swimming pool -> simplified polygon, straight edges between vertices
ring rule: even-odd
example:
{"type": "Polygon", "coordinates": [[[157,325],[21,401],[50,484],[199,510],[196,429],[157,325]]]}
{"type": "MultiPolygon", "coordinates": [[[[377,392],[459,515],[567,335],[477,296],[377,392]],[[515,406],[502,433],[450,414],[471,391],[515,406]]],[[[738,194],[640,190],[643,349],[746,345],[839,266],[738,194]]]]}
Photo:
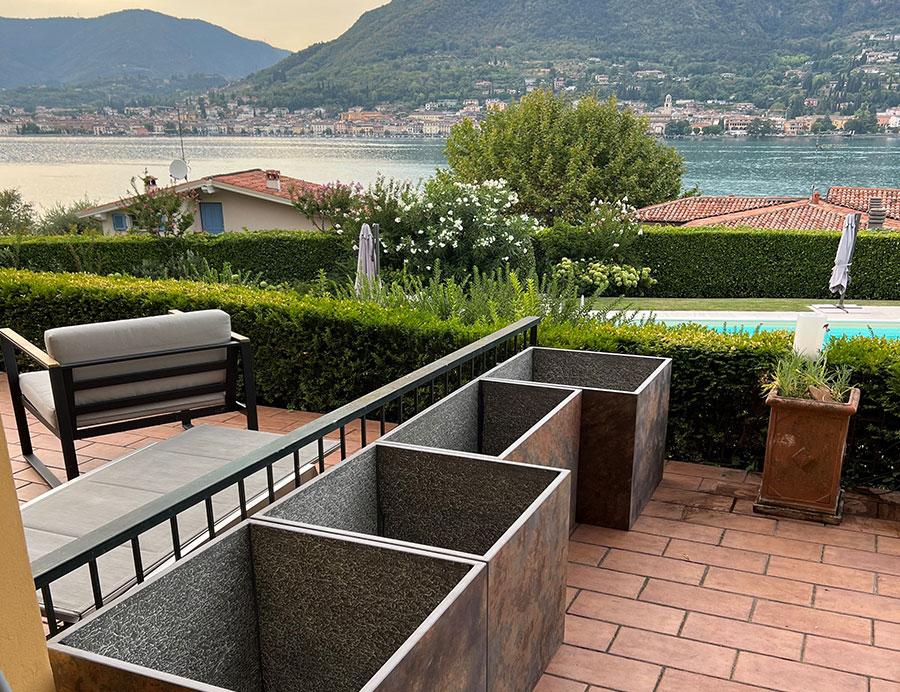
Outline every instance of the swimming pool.
{"type": "MultiPolygon", "coordinates": [[[[735,333],[740,332],[753,333],[757,331],[785,331],[794,332],[796,325],[795,321],[781,320],[750,320],[737,318],[729,320],[707,320],[673,319],[669,318],[657,319],[656,322],[671,326],[687,324],[697,324],[719,332],[735,333]]],[[[854,321],[829,321],[829,329],[826,340],[843,337],[870,336],[883,337],[889,339],[900,339],[900,322],[854,321]]]]}

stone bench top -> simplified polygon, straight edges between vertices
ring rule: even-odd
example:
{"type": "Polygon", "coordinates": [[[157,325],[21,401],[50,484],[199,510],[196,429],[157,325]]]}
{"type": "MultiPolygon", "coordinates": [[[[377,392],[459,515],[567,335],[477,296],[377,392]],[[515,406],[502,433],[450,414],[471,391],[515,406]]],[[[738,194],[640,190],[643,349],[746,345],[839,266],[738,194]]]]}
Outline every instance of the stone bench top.
{"type": "MultiPolygon", "coordinates": [[[[25,504],[21,510],[30,559],[34,560],[176,489],[281,437],[277,434],[234,428],[200,425],[123,457],[60,486],[25,504]]],[[[88,570],[85,566],[50,584],[52,600],[58,618],[67,621],[79,619],[95,608],[88,570]]],[[[117,596],[136,583],[134,562],[130,543],[103,554],[97,562],[104,601],[117,596]]],[[[166,522],[140,535],[142,562],[146,574],[173,556],[171,526],[166,522]]],[[[182,547],[208,535],[206,510],[202,502],[177,515],[182,547]]],[[[218,530],[232,522],[240,506],[236,485],[212,496],[213,512],[218,530]]],[[[268,484],[264,468],[245,479],[247,503],[250,507],[266,499],[268,484]]],[[[292,479],[294,472],[293,455],[288,456],[272,464],[276,486],[292,479]]],[[[299,450],[301,468],[318,459],[318,445],[314,443],[299,450]]],[[[325,439],[325,455],[337,448],[337,441],[325,439]]]]}

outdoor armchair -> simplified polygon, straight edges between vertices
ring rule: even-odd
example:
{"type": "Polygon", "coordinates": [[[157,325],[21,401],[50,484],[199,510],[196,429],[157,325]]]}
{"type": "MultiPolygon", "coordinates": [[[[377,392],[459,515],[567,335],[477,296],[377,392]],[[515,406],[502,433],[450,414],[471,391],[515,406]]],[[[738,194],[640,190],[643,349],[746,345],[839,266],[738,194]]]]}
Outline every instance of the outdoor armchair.
{"type": "Polygon", "coordinates": [[[255,390],[249,339],[232,332],[229,314],[216,309],[124,320],[63,327],[44,332],[45,352],[11,329],[0,329],[3,356],[23,458],[53,487],[60,482],[34,453],[26,413],[30,412],[60,440],[68,480],[79,476],[75,446],[76,440],[179,421],[189,428],[193,419],[232,411],[245,413],[248,429],[258,430],[255,390]],[[37,370],[20,373],[17,360],[19,353],[38,366],[37,370]],[[238,372],[243,376],[244,402],[237,401],[238,372]]]}

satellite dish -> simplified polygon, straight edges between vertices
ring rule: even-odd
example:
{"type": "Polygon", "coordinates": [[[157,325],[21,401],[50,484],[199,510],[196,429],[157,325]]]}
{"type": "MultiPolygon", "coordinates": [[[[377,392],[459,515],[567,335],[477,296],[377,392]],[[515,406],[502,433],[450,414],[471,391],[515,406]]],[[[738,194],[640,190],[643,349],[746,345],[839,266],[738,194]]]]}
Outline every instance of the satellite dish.
{"type": "Polygon", "coordinates": [[[189,171],[187,163],[181,159],[174,159],[170,165],[169,170],[170,175],[173,180],[178,180],[183,179],[187,180],[189,171]]]}

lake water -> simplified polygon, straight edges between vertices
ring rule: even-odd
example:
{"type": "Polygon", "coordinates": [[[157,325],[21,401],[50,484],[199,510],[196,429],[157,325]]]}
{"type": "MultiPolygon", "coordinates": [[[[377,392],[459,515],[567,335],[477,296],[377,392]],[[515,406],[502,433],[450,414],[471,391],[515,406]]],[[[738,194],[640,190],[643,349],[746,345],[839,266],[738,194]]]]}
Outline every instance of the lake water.
{"type": "MultiPolygon", "coordinates": [[[[900,187],[900,138],[857,138],[807,138],[748,140],[714,138],[670,142],[683,153],[686,163],[685,187],[699,186],[705,194],[807,195],[814,186],[847,185],[900,187]]],[[[109,201],[123,196],[130,190],[130,179],[146,170],[163,181],[168,180],[168,163],[181,153],[175,138],[11,137],[0,137],[0,189],[18,187],[27,199],[41,206],[88,197],[97,201],[109,201]]],[[[437,167],[446,165],[442,141],[426,139],[365,140],[361,139],[187,138],[185,147],[192,178],[250,168],[276,168],[288,175],[320,183],[334,180],[371,182],[378,174],[417,181],[430,175],[437,167]]]]}

